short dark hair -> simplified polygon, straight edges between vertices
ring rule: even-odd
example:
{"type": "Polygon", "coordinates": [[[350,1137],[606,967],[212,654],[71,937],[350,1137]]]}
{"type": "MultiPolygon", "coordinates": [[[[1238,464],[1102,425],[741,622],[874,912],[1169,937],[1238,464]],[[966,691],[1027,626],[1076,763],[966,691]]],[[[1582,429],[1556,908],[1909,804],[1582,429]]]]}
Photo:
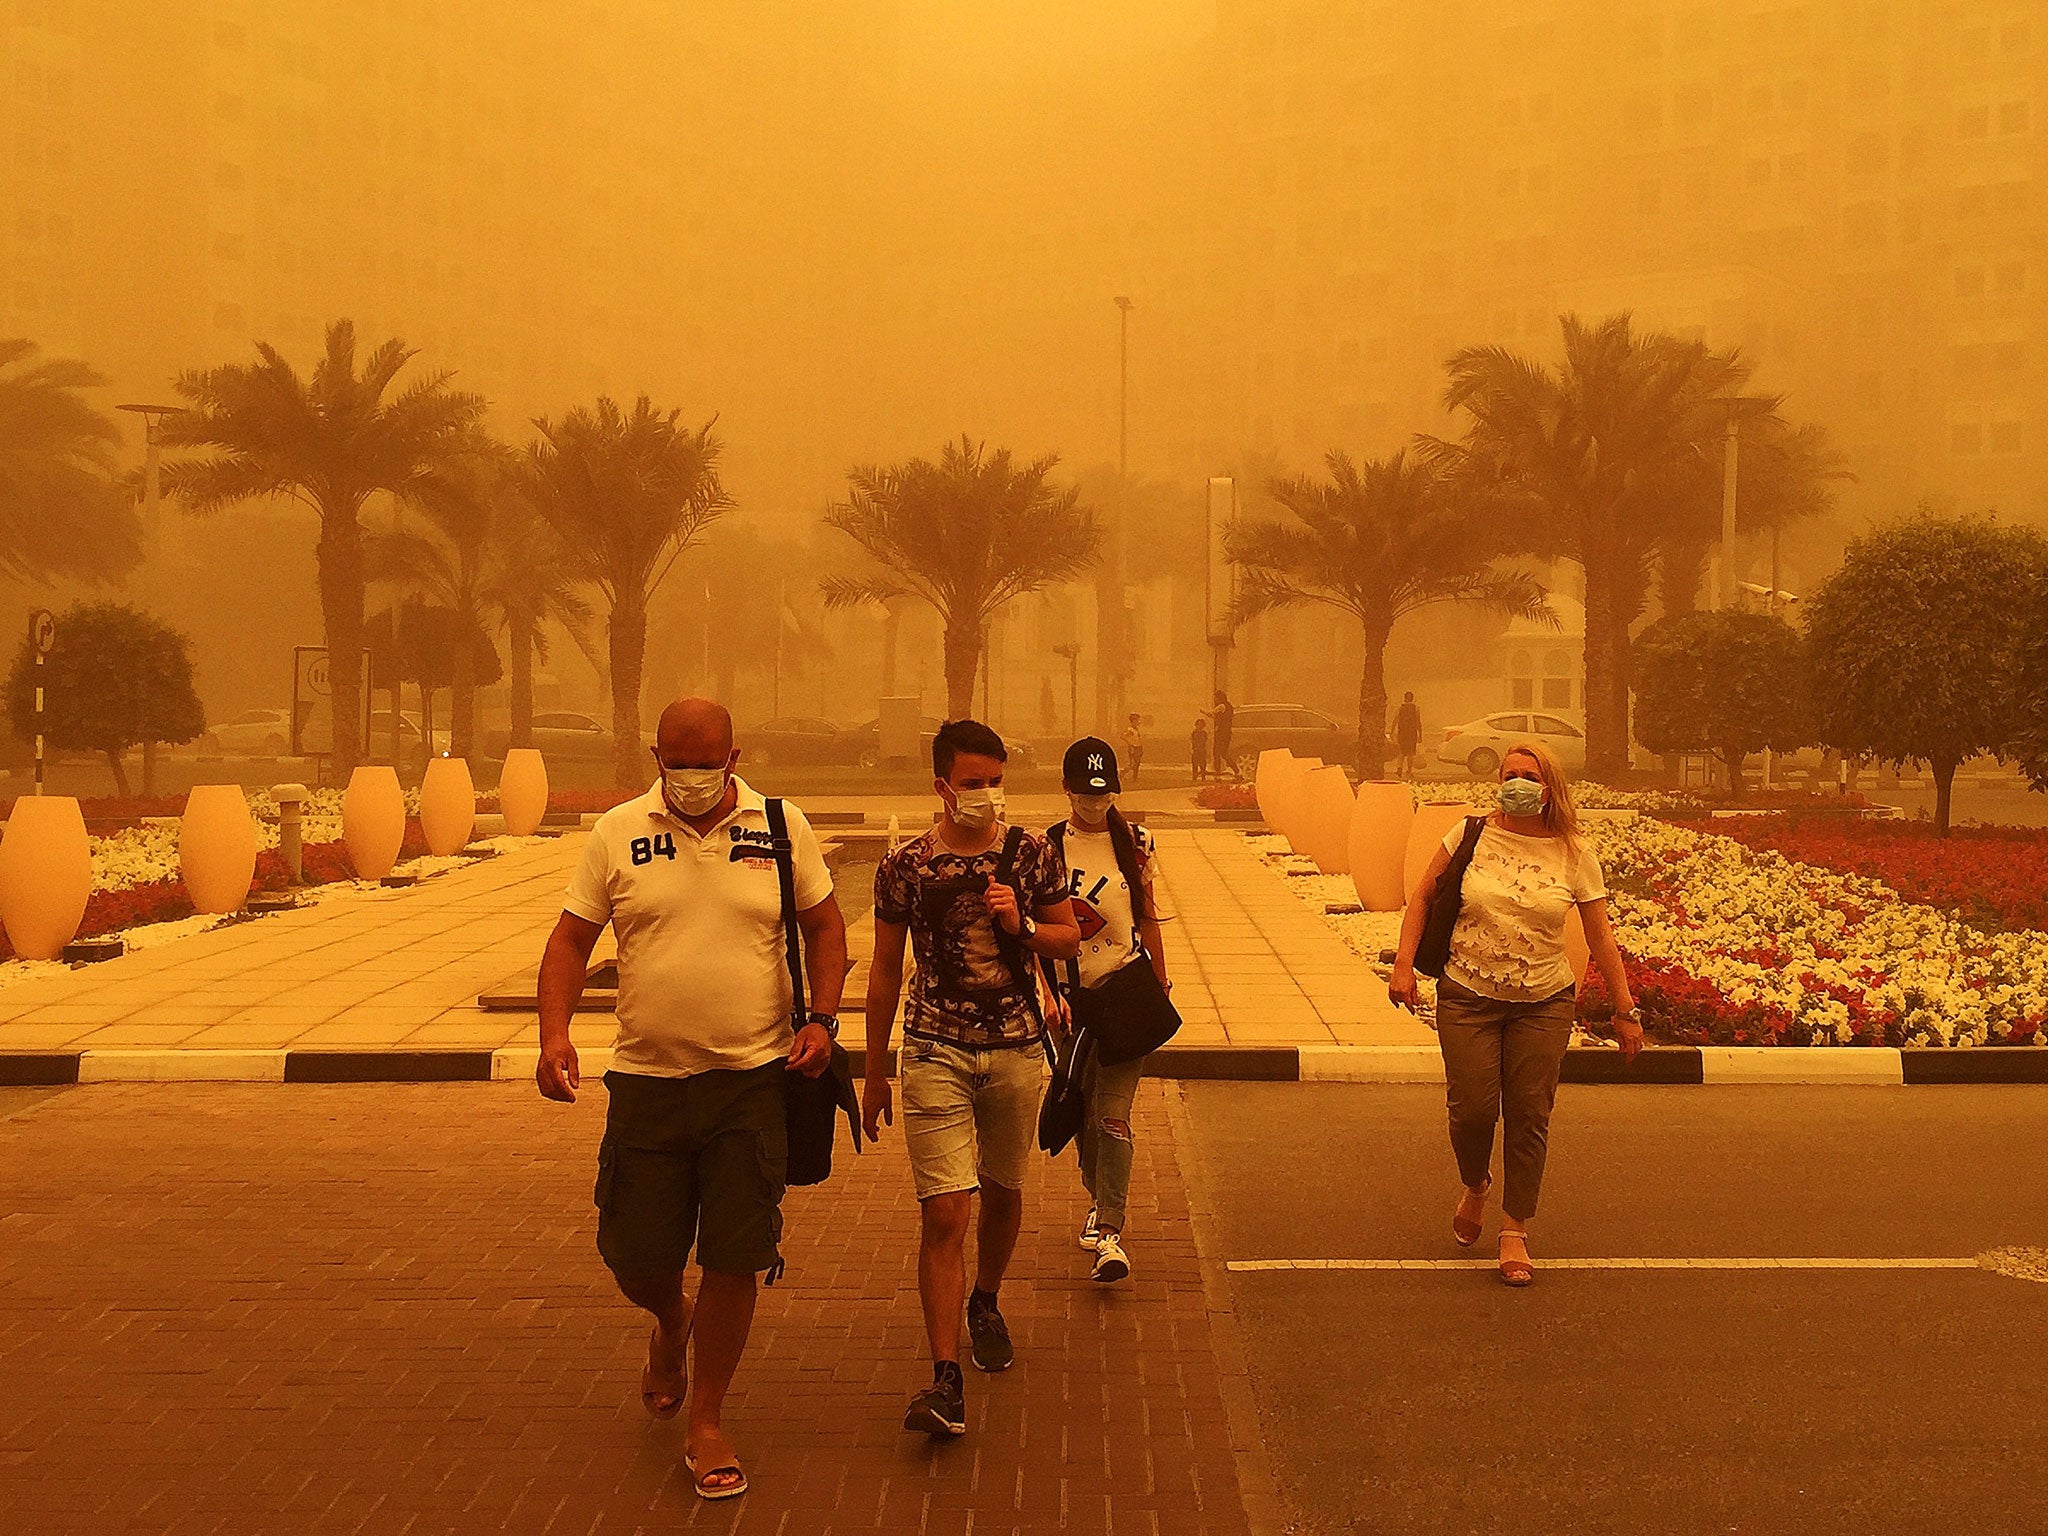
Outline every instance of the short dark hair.
{"type": "Polygon", "coordinates": [[[988,726],[976,720],[962,719],[944,724],[934,737],[932,751],[934,771],[939,779],[949,779],[957,757],[963,754],[989,757],[1001,762],[1007,760],[1007,750],[1000,736],[988,726]]]}

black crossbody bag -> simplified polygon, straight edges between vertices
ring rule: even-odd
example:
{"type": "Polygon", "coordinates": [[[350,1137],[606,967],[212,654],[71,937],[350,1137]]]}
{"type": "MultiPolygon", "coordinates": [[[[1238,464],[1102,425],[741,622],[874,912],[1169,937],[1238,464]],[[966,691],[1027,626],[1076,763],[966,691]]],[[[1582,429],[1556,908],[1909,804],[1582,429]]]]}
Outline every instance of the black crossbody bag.
{"type": "MultiPolygon", "coordinates": [[[[1065,961],[1066,995],[1078,1031],[1085,1027],[1092,1039],[1098,1062],[1109,1067],[1141,1059],[1171,1040],[1183,1023],[1142,945],[1133,959],[1092,988],[1081,985],[1077,961],[1065,961]]],[[[1148,912],[1136,847],[1127,826],[1118,817],[1109,823],[1112,848],[1132,896],[1134,918],[1142,922],[1148,912]]],[[[1063,854],[1066,822],[1050,828],[1049,836],[1063,854]]]]}
{"type": "MultiPolygon", "coordinates": [[[[788,1149],[786,1182],[793,1187],[823,1183],[830,1175],[837,1113],[846,1113],[856,1154],[861,1151],[860,1105],[854,1088],[849,1054],[834,1040],[827,1070],[814,1079],[799,1072],[785,1072],[786,1122],[788,1149]]],[[[783,800],[771,797],[765,804],[779,886],[788,972],[792,986],[792,1029],[799,1032],[807,1023],[807,998],[795,893],[792,844],[783,800]]]]}
{"type": "Polygon", "coordinates": [[[1440,876],[1431,894],[1423,931],[1412,963],[1418,973],[1441,979],[1448,961],[1451,939],[1462,904],[1462,882],[1478,839],[1486,823],[1486,817],[1467,817],[1465,831],[1456,851],[1440,876]]]}

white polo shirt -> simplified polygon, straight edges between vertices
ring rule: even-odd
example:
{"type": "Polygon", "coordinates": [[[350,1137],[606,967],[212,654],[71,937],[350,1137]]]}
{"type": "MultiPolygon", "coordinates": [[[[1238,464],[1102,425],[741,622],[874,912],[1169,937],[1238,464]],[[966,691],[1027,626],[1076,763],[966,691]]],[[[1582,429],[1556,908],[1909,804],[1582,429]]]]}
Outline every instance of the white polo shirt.
{"type": "MultiPolygon", "coordinates": [[[[777,872],[770,851],[765,799],[737,778],[736,810],[701,837],[669,809],[658,780],[645,795],[610,809],[598,819],[563,901],[567,912],[596,924],[612,923],[618,947],[617,1035],[612,1065],[622,1072],[680,1078],[708,1070],[756,1068],[787,1055],[792,1046],[791,1006],[777,872]]],[[[832,882],[816,837],[803,813],[785,801],[798,910],[808,910],[832,894],[832,882]]]]}

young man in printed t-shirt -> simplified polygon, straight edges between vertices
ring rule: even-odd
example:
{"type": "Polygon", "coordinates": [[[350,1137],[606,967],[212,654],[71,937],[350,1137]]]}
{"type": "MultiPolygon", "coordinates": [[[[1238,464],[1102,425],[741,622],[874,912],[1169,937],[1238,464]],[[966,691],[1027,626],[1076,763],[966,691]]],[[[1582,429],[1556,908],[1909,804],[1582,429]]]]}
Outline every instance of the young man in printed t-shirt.
{"type": "MultiPolygon", "coordinates": [[[[1072,815],[1049,832],[1069,873],[1069,890],[1082,941],[1075,974],[1082,989],[1099,988],[1126,965],[1149,965],[1170,993],[1159,923],[1163,917],[1155,883],[1157,857],[1151,833],[1124,820],[1116,804],[1121,788],[1118,760],[1106,741],[1091,737],[1076,741],[1065,753],[1062,776],[1072,815]]],[[[1090,1055],[1083,1072],[1087,1103],[1079,1139],[1082,1178],[1093,1204],[1080,1236],[1081,1247],[1095,1255],[1090,1278],[1107,1285],[1126,1279],[1132,1266],[1122,1238],[1133,1157],[1131,1117],[1143,1059],[1105,1066],[1090,1055]]]]}
{"type": "Polygon", "coordinates": [[[902,985],[906,940],[918,962],[905,1011],[901,1076],[905,1136],[920,1213],[919,1286],[934,1363],[934,1381],[910,1403],[903,1427],[937,1436],[965,1433],[964,1381],[959,1362],[965,1236],[975,1192],[980,1191],[976,1283],[965,1304],[974,1364],[983,1371],[1005,1370],[1015,1357],[997,1292],[1021,1229],[1023,1183],[1033,1153],[1043,1074],[1035,957],[1072,958],[1080,946],[1060,861],[1044,837],[1019,830],[1011,868],[1001,869],[1012,832],[1004,818],[1004,745],[994,731],[976,721],[956,721],[943,726],[933,742],[935,786],[943,811],[933,830],[887,854],[876,875],[874,947],[868,994],[863,1119],[870,1138],[893,1119],[887,1057],[902,985]]]}
{"type": "Polygon", "coordinates": [[[596,1188],[599,1251],[625,1296],[656,1319],[640,1389],[645,1410],[665,1420],[689,1405],[685,1460],[700,1498],[727,1499],[746,1491],[746,1477],[719,1421],[753,1319],[757,1273],[778,1267],[787,1150],[785,1080],[790,1070],[816,1077],[829,1065],[846,959],[845,927],[817,839],[800,810],[785,806],[796,905],[812,995],[800,1029],[787,966],[780,880],[765,799],[736,777],[731,716],[711,700],[682,698],[663,711],[654,752],[662,776],[647,793],[605,812],[590,836],[542,961],[539,979],[539,1089],[546,1098],[572,1103],[581,1078],[569,1027],[595,941],[609,921],[618,947],[617,1033],[596,1188]],[[694,1241],[703,1278],[694,1302],[686,1293],[684,1271],[694,1241]],[[685,1346],[694,1352],[694,1383],[686,1384],[685,1346]]]}

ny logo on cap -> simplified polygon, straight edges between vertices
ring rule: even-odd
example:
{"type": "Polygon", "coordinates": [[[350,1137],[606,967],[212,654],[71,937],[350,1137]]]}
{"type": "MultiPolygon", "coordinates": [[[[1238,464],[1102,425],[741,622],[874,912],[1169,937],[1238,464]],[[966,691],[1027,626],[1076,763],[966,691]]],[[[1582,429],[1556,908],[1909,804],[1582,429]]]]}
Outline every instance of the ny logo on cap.
{"type": "Polygon", "coordinates": [[[1098,754],[1091,754],[1087,761],[1088,768],[1092,771],[1101,771],[1104,765],[1102,757],[1098,754]]]}

